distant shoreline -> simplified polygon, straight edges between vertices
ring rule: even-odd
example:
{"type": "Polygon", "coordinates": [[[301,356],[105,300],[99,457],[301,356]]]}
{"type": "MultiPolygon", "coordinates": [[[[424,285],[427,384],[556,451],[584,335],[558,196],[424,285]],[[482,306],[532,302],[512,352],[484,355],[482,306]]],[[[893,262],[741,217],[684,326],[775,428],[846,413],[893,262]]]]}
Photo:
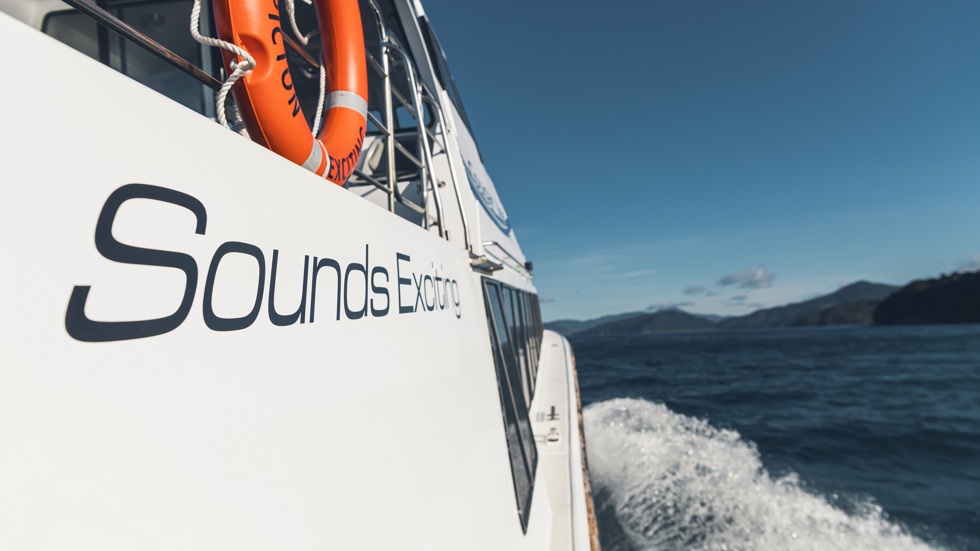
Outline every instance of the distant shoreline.
{"type": "Polygon", "coordinates": [[[694,314],[677,308],[645,312],[631,312],[587,320],[558,320],[546,323],[545,327],[567,336],[584,335],[636,335],[681,332],[748,331],[763,329],[830,327],[859,327],[980,324],[980,271],[945,275],[932,279],[916,280],[903,287],[860,281],[845,286],[833,293],[802,302],[758,310],[744,316],[728,317],[694,314]]]}

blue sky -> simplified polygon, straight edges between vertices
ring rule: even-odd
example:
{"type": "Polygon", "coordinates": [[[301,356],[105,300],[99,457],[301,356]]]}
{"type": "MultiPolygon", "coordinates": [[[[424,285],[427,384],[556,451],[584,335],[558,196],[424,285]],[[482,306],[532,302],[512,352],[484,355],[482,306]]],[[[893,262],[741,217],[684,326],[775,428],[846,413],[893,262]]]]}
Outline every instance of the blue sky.
{"type": "Polygon", "coordinates": [[[975,0],[651,1],[560,2],[425,0],[423,4],[447,53],[484,158],[526,254],[533,261],[545,319],[583,318],[677,304],[690,311],[733,315],[824,294],[858,279],[898,284],[980,264],[980,2],[975,0]]]}

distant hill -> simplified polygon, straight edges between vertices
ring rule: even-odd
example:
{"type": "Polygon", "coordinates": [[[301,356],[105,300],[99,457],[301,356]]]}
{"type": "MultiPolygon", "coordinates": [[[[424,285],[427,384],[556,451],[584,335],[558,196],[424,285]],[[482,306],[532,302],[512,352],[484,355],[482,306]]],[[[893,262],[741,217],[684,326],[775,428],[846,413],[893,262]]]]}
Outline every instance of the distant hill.
{"type": "Polygon", "coordinates": [[[806,301],[783,306],[759,310],[747,315],[738,317],[726,317],[703,314],[693,314],[677,309],[660,310],[654,313],[639,311],[610,315],[588,320],[558,320],[546,323],[544,327],[567,336],[580,333],[597,334],[633,334],[664,331],[689,331],[717,329],[742,329],[832,325],[869,325],[873,323],[876,309],[880,302],[900,289],[898,286],[860,281],[844,287],[833,293],[806,301]]]}
{"type": "Polygon", "coordinates": [[[544,323],[544,328],[555,331],[563,335],[567,336],[588,331],[591,329],[607,323],[657,313],[671,311],[677,311],[712,322],[716,322],[723,319],[728,319],[724,316],[706,314],[691,314],[677,308],[669,308],[657,312],[643,311],[637,311],[604,316],[597,318],[586,320],[578,320],[562,319],[544,323]]]}
{"type": "Polygon", "coordinates": [[[608,322],[592,328],[583,333],[587,335],[630,335],[674,331],[695,331],[716,330],[716,324],[699,316],[675,309],[670,309],[652,313],[642,314],[624,319],[608,322]]]}
{"type": "Polygon", "coordinates": [[[980,271],[969,273],[959,273],[938,278],[913,281],[880,303],[874,314],[874,323],[880,325],[947,323],[980,323],[980,271]]]}
{"type": "Polygon", "coordinates": [[[871,319],[867,311],[874,311],[868,303],[877,303],[898,290],[896,286],[859,281],[844,287],[833,293],[810,300],[778,307],[759,310],[748,315],[726,319],[718,323],[718,327],[724,329],[744,329],[814,325],[871,324],[871,319]]]}
{"type": "Polygon", "coordinates": [[[691,314],[696,316],[712,322],[716,323],[729,318],[730,316],[725,316],[713,314],[700,314],[694,313],[696,314],[691,314]]]}
{"type": "Polygon", "coordinates": [[[566,336],[585,331],[597,326],[610,322],[637,316],[645,314],[639,311],[625,313],[605,316],[588,320],[578,320],[562,319],[544,323],[544,328],[555,331],[566,336]]]}
{"type": "Polygon", "coordinates": [[[849,325],[872,325],[874,312],[880,301],[874,300],[861,300],[848,302],[831,306],[807,316],[797,325],[806,326],[849,325]]]}

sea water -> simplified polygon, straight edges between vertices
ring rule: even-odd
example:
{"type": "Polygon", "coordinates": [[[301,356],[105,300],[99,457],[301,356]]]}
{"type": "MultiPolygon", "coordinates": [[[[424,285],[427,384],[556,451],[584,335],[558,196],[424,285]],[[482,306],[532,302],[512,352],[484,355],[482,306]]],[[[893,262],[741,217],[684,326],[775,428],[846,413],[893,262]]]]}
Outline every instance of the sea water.
{"type": "Polygon", "coordinates": [[[980,550],[980,325],[882,328],[828,328],[661,334],[630,337],[573,337],[583,401],[588,455],[604,550],[980,550]]]}

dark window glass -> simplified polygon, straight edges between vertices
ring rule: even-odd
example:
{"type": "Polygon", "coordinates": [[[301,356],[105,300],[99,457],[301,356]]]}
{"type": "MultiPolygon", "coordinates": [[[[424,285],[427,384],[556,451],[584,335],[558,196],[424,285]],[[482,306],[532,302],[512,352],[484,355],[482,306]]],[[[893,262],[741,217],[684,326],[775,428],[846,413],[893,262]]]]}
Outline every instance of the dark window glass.
{"type": "Polygon", "coordinates": [[[541,341],[543,332],[538,315],[537,295],[528,295],[528,300],[529,310],[528,314],[530,339],[533,344],[534,349],[533,358],[535,375],[536,375],[540,359],[541,349],[541,341]]]}
{"type": "Polygon", "coordinates": [[[505,358],[506,376],[511,389],[518,412],[518,419],[521,426],[521,434],[527,457],[532,456],[535,448],[528,418],[529,403],[526,397],[522,375],[517,362],[516,343],[513,337],[513,319],[509,302],[512,290],[502,285],[504,293],[499,293],[499,300],[492,303],[494,321],[503,354],[505,358]]]}
{"type": "MultiPolygon", "coordinates": [[[[213,93],[192,77],[147,51],[100,26],[86,15],[73,10],[50,13],[46,16],[42,27],[44,32],[79,51],[125,74],[164,95],[200,113],[207,113],[213,93]]],[[[190,36],[189,21],[192,5],[192,0],[171,0],[156,2],[123,2],[104,5],[105,9],[140,32],[197,66],[202,66],[201,46],[190,36]]]]}
{"type": "Polygon", "coordinates": [[[525,337],[528,343],[529,367],[531,374],[531,380],[536,383],[536,379],[539,356],[539,352],[535,337],[534,325],[532,320],[531,307],[531,295],[522,293],[522,310],[524,323],[525,337]]]}
{"type": "Polygon", "coordinates": [[[508,329],[516,367],[520,378],[522,391],[524,395],[525,403],[530,403],[530,385],[528,379],[526,367],[526,356],[523,349],[524,344],[520,338],[518,329],[517,318],[515,308],[515,295],[518,294],[508,287],[503,287],[503,304],[506,327],[508,329]]]}
{"type": "Polygon", "coordinates": [[[533,309],[532,311],[535,317],[536,332],[536,336],[537,340],[540,344],[543,338],[543,324],[541,320],[540,307],[539,301],[537,296],[535,295],[533,299],[534,300],[533,309]]]}
{"type": "Polygon", "coordinates": [[[467,127],[472,129],[461,98],[454,79],[450,71],[445,54],[427,19],[423,17],[419,19],[422,34],[429,54],[433,59],[433,67],[437,78],[442,86],[447,92],[467,127]]]}
{"type": "Polygon", "coordinates": [[[521,344],[522,372],[527,380],[529,392],[529,403],[533,399],[535,384],[533,362],[531,358],[532,351],[528,336],[526,319],[525,315],[527,311],[525,302],[527,294],[516,290],[514,294],[515,318],[515,328],[516,338],[521,344]]]}
{"type": "Polygon", "coordinates": [[[491,341],[493,349],[499,389],[517,502],[522,528],[526,533],[537,459],[537,452],[530,426],[527,403],[524,398],[513,352],[513,342],[507,327],[504,302],[506,298],[496,283],[485,280],[484,288],[491,341]]]}

